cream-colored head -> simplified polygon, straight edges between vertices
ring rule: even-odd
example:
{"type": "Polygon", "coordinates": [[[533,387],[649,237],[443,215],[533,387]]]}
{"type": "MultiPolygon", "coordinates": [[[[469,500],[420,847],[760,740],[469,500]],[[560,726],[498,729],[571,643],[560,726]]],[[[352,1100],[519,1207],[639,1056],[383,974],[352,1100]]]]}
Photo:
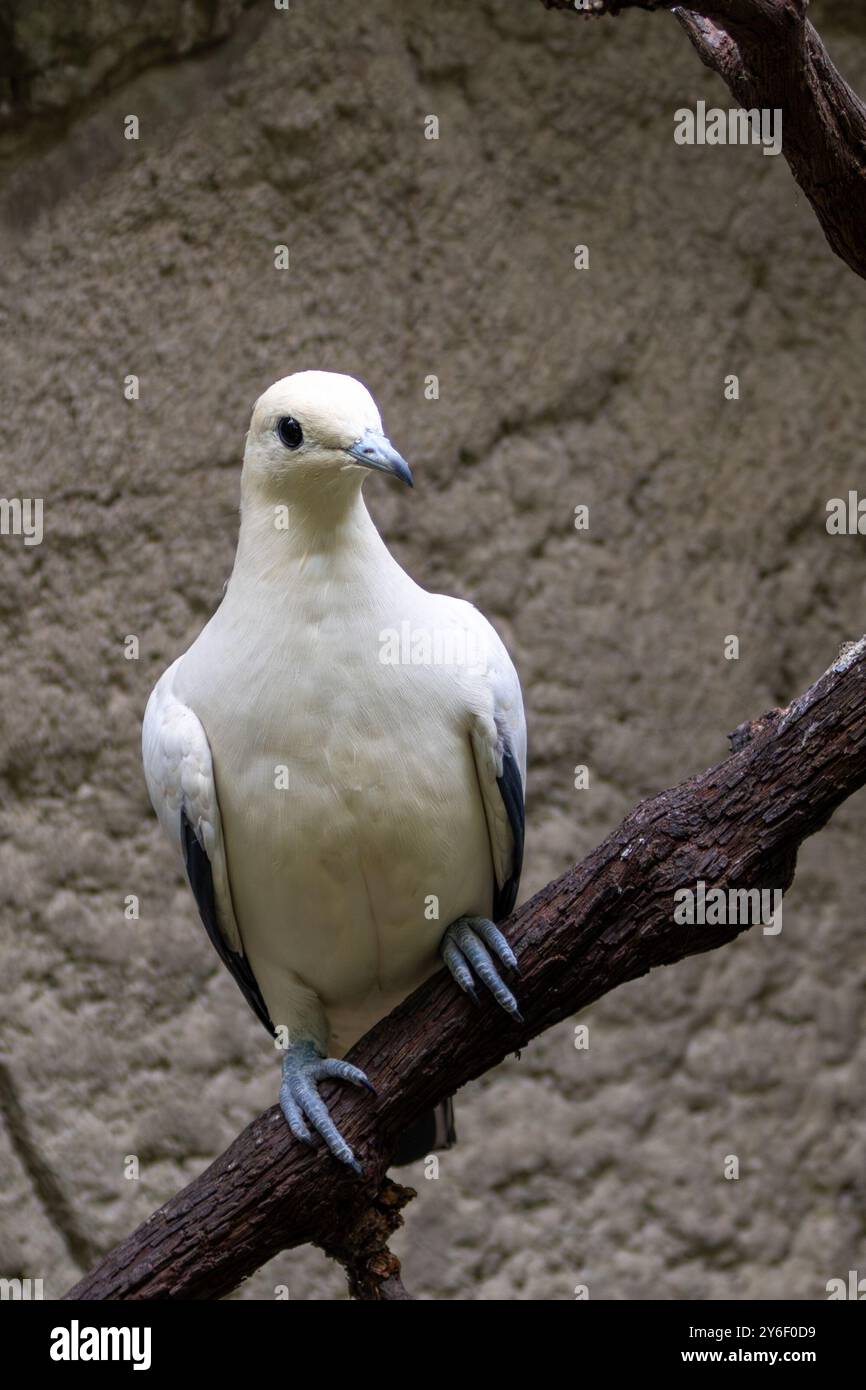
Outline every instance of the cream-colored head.
{"type": "Polygon", "coordinates": [[[287,492],[300,485],[305,490],[318,484],[330,490],[349,475],[359,476],[365,468],[391,473],[412,486],[411,470],[383,433],[380,414],[366,386],[348,375],[318,371],[302,371],[277,381],[258,398],[253,410],[244,456],[244,478],[262,484],[268,491],[287,492]]]}

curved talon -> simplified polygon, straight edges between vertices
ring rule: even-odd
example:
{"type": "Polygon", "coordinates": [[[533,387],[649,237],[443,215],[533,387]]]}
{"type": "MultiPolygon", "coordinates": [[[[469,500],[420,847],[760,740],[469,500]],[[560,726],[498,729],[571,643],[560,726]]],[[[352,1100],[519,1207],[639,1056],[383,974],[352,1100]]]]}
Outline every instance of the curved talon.
{"type": "Polygon", "coordinates": [[[442,943],[441,953],[446,964],[459,988],[471,997],[474,1003],[479,1003],[471,972],[465,961],[463,954],[456,942],[446,933],[442,943]]]}
{"type": "Polygon", "coordinates": [[[323,1079],[340,1079],[366,1089],[375,1095],[375,1088],[363,1072],[358,1068],[340,1059],[328,1058],[322,1058],[311,1073],[316,1080],[323,1079]]]}
{"type": "Polygon", "coordinates": [[[495,954],[503,965],[519,972],[516,958],[502,932],[488,919],[476,917],[465,917],[459,919],[448,928],[443,938],[441,952],[446,965],[460,988],[478,1003],[474,986],[473,971],[503,1008],[520,1023],[524,1021],[515,998],[502,979],[490,954],[495,954]]]}
{"type": "Polygon", "coordinates": [[[318,1093],[317,1082],[328,1079],[342,1080],[376,1093],[369,1080],[361,1070],[339,1059],[323,1057],[312,1042],[300,1042],[289,1047],[283,1059],[279,1102],[285,1118],[294,1136],[309,1146],[314,1143],[308,1124],[321,1136],[331,1153],[360,1176],[364,1173],[353,1152],[332,1119],[327,1106],[318,1093]]]}

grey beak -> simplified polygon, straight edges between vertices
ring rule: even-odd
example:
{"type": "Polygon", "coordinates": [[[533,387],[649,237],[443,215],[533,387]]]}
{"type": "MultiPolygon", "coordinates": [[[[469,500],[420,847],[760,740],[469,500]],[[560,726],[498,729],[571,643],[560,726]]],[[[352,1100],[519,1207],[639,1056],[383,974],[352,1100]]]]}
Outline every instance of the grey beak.
{"type": "Polygon", "coordinates": [[[413,478],[408,464],[394,448],[384,434],[371,430],[366,430],[362,436],[346,451],[356,462],[365,467],[392,474],[410,486],[414,486],[413,478]]]}

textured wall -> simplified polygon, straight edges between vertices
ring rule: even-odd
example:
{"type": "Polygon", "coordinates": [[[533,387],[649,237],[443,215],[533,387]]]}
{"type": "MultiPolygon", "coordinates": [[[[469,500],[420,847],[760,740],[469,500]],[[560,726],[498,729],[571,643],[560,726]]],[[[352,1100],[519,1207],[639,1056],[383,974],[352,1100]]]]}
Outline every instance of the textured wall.
{"type": "MultiPolygon", "coordinates": [[[[699,99],[730,105],[669,15],[580,24],[526,0],[332,4],[295,0],[288,15],[264,5],[113,6],[116,29],[103,34],[89,5],[59,38],[50,28],[51,7],[0,6],[0,33],[16,38],[1,68],[0,494],[45,498],[44,543],[0,537],[0,869],[3,881],[0,1274],[43,1277],[50,1295],[196,1173],[277,1093],[277,1062],[197,925],[194,906],[148,806],[139,763],[139,723],[150,684],[217,604],[234,552],[241,447],[251,400],[274,378],[306,365],[351,372],[367,380],[418,480],[413,495],[369,481],[367,497],[398,557],[424,585],[471,597],[498,624],[524,677],[531,741],[527,893],[591,848],[635,801],[724,756],[726,730],[797,693],[864,626],[862,539],[826,535],[825,502],[862,482],[864,285],[832,257],[784,162],[751,149],[675,147],[672,112],[699,99]],[[274,244],[290,245],[291,271],[273,269],[274,244]],[[590,504],[590,531],[574,532],[575,504],[590,504]],[[590,271],[572,268],[576,242],[590,245],[590,271]],[[725,374],[740,375],[741,400],[723,400],[725,374]],[[591,789],[573,790],[575,764],[590,765],[591,789]],[[141,921],[124,920],[124,895],[140,896],[141,921]],[[140,116],[140,140],[123,140],[123,116],[140,116]],[[141,400],[123,399],[126,374],[140,376],[141,400]],[[441,119],[439,142],[422,138],[427,113],[441,119]],[[125,635],[139,636],[140,660],[124,660],[125,635]],[[140,1158],[140,1180],[124,1179],[124,1156],[140,1158]],[[722,657],[729,633],[740,636],[740,660],[722,657]],[[440,400],[424,399],[427,374],[440,376],[440,400]]],[[[577,1052],[565,1023],[458,1097],[459,1145],[422,1189],[399,1242],[410,1287],[429,1298],[569,1299],[580,1282],[597,1298],[814,1298],[864,1257],[864,802],[853,801],[804,852],[778,938],[757,934],[624,987],[590,1010],[590,1050],[577,1052]],[[723,1179],[725,1155],[740,1156],[740,1181],[723,1179]]],[[[287,1253],[253,1277],[240,1296],[344,1297],[340,1273],[310,1250],[287,1253]]],[[[866,91],[866,23],[849,4],[814,6],[841,69],[866,91]]]]}

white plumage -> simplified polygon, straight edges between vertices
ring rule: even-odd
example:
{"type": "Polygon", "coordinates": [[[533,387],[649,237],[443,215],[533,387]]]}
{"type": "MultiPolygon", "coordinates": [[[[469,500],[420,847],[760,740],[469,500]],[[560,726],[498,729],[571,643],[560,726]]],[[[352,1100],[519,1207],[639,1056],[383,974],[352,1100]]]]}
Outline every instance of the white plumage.
{"type": "MultiPolygon", "coordinates": [[[[221,606],[188,651],[165,672],[148,702],[143,731],[144,766],[151,800],[169,836],[184,854],[183,811],[199,868],[210,868],[216,924],[230,969],[237,957],[262,997],[267,1014],[302,1054],[341,1057],[368,1028],[438,968],[445,929],[462,917],[490,919],[496,897],[519,873],[522,836],[501,786],[506,759],[519,770],[520,802],[525,778],[526,734],[519,681],[503,645],[485,618],[467,602],[422,590],[391,557],[363,504],[362,483],[371,467],[411,480],[407,467],[383,437],[378,412],[365,387],[348,377],[307,371],[277,382],[254,408],[244,459],[240,537],[235,565],[221,606]]],[[[301,1108],[337,1151],[331,1137],[302,1103],[301,1108]]]]}

